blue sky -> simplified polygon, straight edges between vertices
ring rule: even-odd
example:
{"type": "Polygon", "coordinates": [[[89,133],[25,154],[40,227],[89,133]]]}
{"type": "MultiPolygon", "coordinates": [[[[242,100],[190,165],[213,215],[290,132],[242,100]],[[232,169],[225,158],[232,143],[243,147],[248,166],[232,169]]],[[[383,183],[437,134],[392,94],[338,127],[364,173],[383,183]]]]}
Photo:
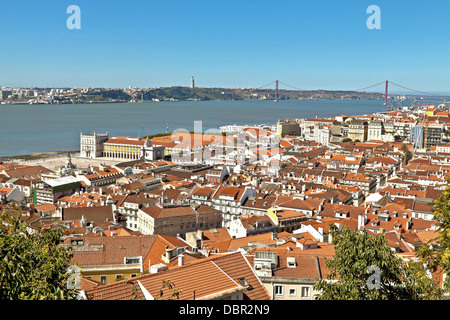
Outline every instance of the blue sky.
{"type": "Polygon", "coordinates": [[[283,0],[175,1],[131,0],[127,1],[83,0],[2,1],[0,15],[0,86],[89,87],[146,87],[180,85],[188,86],[193,75],[199,87],[259,87],[277,79],[301,89],[357,89],[387,80],[421,91],[450,93],[450,25],[448,21],[450,2],[445,0],[440,1],[322,0],[283,0]],[[68,30],[66,8],[71,5],[78,5],[81,10],[81,30],[68,30]],[[378,5],[381,10],[381,30],[369,30],[365,24],[370,15],[365,11],[369,5],[378,5]]]}

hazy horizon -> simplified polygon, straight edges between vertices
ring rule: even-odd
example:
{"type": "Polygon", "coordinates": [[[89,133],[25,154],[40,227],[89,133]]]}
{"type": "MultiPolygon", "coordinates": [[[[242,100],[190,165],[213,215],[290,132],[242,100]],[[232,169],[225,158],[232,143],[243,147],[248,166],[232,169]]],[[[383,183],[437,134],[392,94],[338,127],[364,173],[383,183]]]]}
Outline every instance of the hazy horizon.
{"type": "MultiPolygon", "coordinates": [[[[133,0],[126,2],[99,0],[95,1],[81,0],[71,1],[49,0],[44,2],[26,1],[3,2],[0,14],[0,27],[3,31],[0,58],[0,83],[13,87],[82,88],[126,88],[130,86],[144,88],[179,86],[190,86],[191,75],[195,77],[196,87],[213,88],[257,88],[276,79],[305,90],[352,91],[388,80],[419,91],[441,94],[450,93],[450,65],[446,64],[450,50],[448,39],[450,33],[446,18],[450,8],[449,1],[437,0],[432,2],[379,0],[375,2],[363,0],[333,1],[286,0],[280,3],[266,0],[220,2],[200,0],[193,2],[174,0],[162,2],[133,0]],[[369,29],[367,25],[372,15],[366,11],[374,4],[380,8],[380,29],[369,29]],[[74,4],[80,9],[80,29],[69,29],[68,24],[72,16],[67,10],[74,4]]],[[[375,92],[385,92],[382,84],[374,88],[375,92]]]]}

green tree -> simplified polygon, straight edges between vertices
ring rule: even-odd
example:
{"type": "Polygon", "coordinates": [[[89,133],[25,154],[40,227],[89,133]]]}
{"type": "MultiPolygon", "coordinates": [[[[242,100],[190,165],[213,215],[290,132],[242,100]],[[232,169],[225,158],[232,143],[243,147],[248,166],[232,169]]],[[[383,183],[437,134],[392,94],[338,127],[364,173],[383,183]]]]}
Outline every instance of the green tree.
{"type": "MultiPolygon", "coordinates": [[[[450,271],[450,185],[450,175],[447,178],[447,186],[438,199],[431,202],[434,207],[433,207],[432,211],[434,215],[433,219],[437,222],[437,234],[436,238],[430,240],[425,244],[420,247],[417,251],[418,255],[422,260],[430,269],[433,272],[441,270],[448,274],[450,271]]],[[[450,277],[446,277],[445,288],[450,288],[450,277]]]]}
{"type": "Polygon", "coordinates": [[[20,210],[16,209],[13,214],[6,214],[4,210],[0,216],[0,300],[63,300],[76,298],[76,289],[71,289],[68,284],[71,250],[60,245],[60,240],[63,233],[63,229],[43,229],[38,232],[29,232],[26,223],[22,222],[20,218],[22,214],[20,210]]]}
{"type": "Polygon", "coordinates": [[[351,231],[347,227],[338,232],[337,227],[331,226],[332,243],[335,244],[335,254],[333,259],[328,260],[326,264],[330,271],[328,280],[338,279],[333,282],[322,279],[318,281],[314,288],[321,293],[316,298],[322,300],[375,300],[434,299],[440,297],[440,292],[433,280],[426,276],[426,271],[420,264],[412,262],[408,264],[403,263],[390,248],[383,236],[370,234],[366,231],[360,232],[356,230],[351,231]]]}
{"type": "Polygon", "coordinates": [[[157,300],[174,300],[175,298],[178,300],[182,290],[178,290],[173,282],[169,280],[162,280],[162,286],[159,293],[159,296],[154,299],[157,300]],[[165,289],[169,290],[169,295],[166,296],[164,295],[168,292],[164,292],[165,289]]]}
{"type": "Polygon", "coordinates": [[[403,163],[404,165],[408,164],[408,163],[412,157],[413,156],[411,152],[410,152],[405,144],[402,144],[401,151],[402,151],[404,156],[403,159],[403,163]]]}

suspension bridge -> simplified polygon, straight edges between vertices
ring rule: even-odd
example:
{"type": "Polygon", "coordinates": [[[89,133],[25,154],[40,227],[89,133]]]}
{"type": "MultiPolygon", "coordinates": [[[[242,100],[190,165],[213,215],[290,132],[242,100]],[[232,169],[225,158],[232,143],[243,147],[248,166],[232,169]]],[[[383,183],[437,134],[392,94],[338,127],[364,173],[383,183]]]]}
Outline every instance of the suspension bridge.
{"type": "MultiPolygon", "coordinates": [[[[434,93],[427,92],[414,89],[386,80],[375,84],[361,88],[352,90],[329,90],[332,91],[363,92],[368,92],[364,90],[373,89],[377,87],[381,87],[384,89],[384,93],[382,92],[383,90],[378,91],[371,91],[370,93],[384,94],[384,102],[384,106],[389,110],[394,110],[402,107],[405,101],[409,100],[410,106],[415,106],[434,103],[446,105],[448,100],[450,100],[450,95],[441,95],[434,93]],[[403,92],[397,91],[391,91],[392,87],[403,90],[403,92]]],[[[297,87],[278,80],[275,80],[257,88],[258,89],[263,89],[275,85],[275,90],[274,101],[277,102],[280,96],[280,85],[286,88],[285,90],[302,91],[315,91],[310,89],[309,90],[303,89],[297,87]]]]}

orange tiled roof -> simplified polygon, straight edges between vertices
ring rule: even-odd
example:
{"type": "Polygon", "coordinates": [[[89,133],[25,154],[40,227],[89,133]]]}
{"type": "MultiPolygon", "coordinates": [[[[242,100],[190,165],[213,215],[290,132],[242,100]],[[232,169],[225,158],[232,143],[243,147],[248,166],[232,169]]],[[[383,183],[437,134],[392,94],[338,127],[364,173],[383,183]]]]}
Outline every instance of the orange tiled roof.
{"type": "MultiPolygon", "coordinates": [[[[246,288],[239,282],[239,278],[244,277],[253,288],[244,292],[244,298],[255,300],[264,300],[269,299],[269,295],[250,267],[245,257],[239,252],[229,254],[217,255],[181,266],[174,267],[154,274],[147,274],[137,277],[98,287],[92,290],[86,291],[86,295],[94,300],[121,300],[144,299],[144,295],[139,283],[154,297],[159,298],[159,294],[164,280],[173,283],[176,289],[180,292],[178,298],[181,300],[193,300],[195,291],[195,299],[200,300],[207,300],[216,298],[233,292],[242,291],[246,288]]],[[[170,297],[172,291],[168,289],[163,289],[165,295],[161,298],[170,297]]]]}
{"type": "Polygon", "coordinates": [[[156,137],[151,139],[151,143],[155,145],[162,145],[168,148],[180,147],[181,148],[189,148],[191,149],[195,147],[205,146],[214,143],[226,143],[228,138],[220,135],[209,135],[182,133],[178,133],[174,134],[160,137],[156,137]]]}
{"type": "Polygon", "coordinates": [[[127,137],[112,137],[114,138],[110,138],[104,143],[107,144],[114,144],[133,145],[144,145],[146,140],[144,139],[133,138],[127,137]]]}

